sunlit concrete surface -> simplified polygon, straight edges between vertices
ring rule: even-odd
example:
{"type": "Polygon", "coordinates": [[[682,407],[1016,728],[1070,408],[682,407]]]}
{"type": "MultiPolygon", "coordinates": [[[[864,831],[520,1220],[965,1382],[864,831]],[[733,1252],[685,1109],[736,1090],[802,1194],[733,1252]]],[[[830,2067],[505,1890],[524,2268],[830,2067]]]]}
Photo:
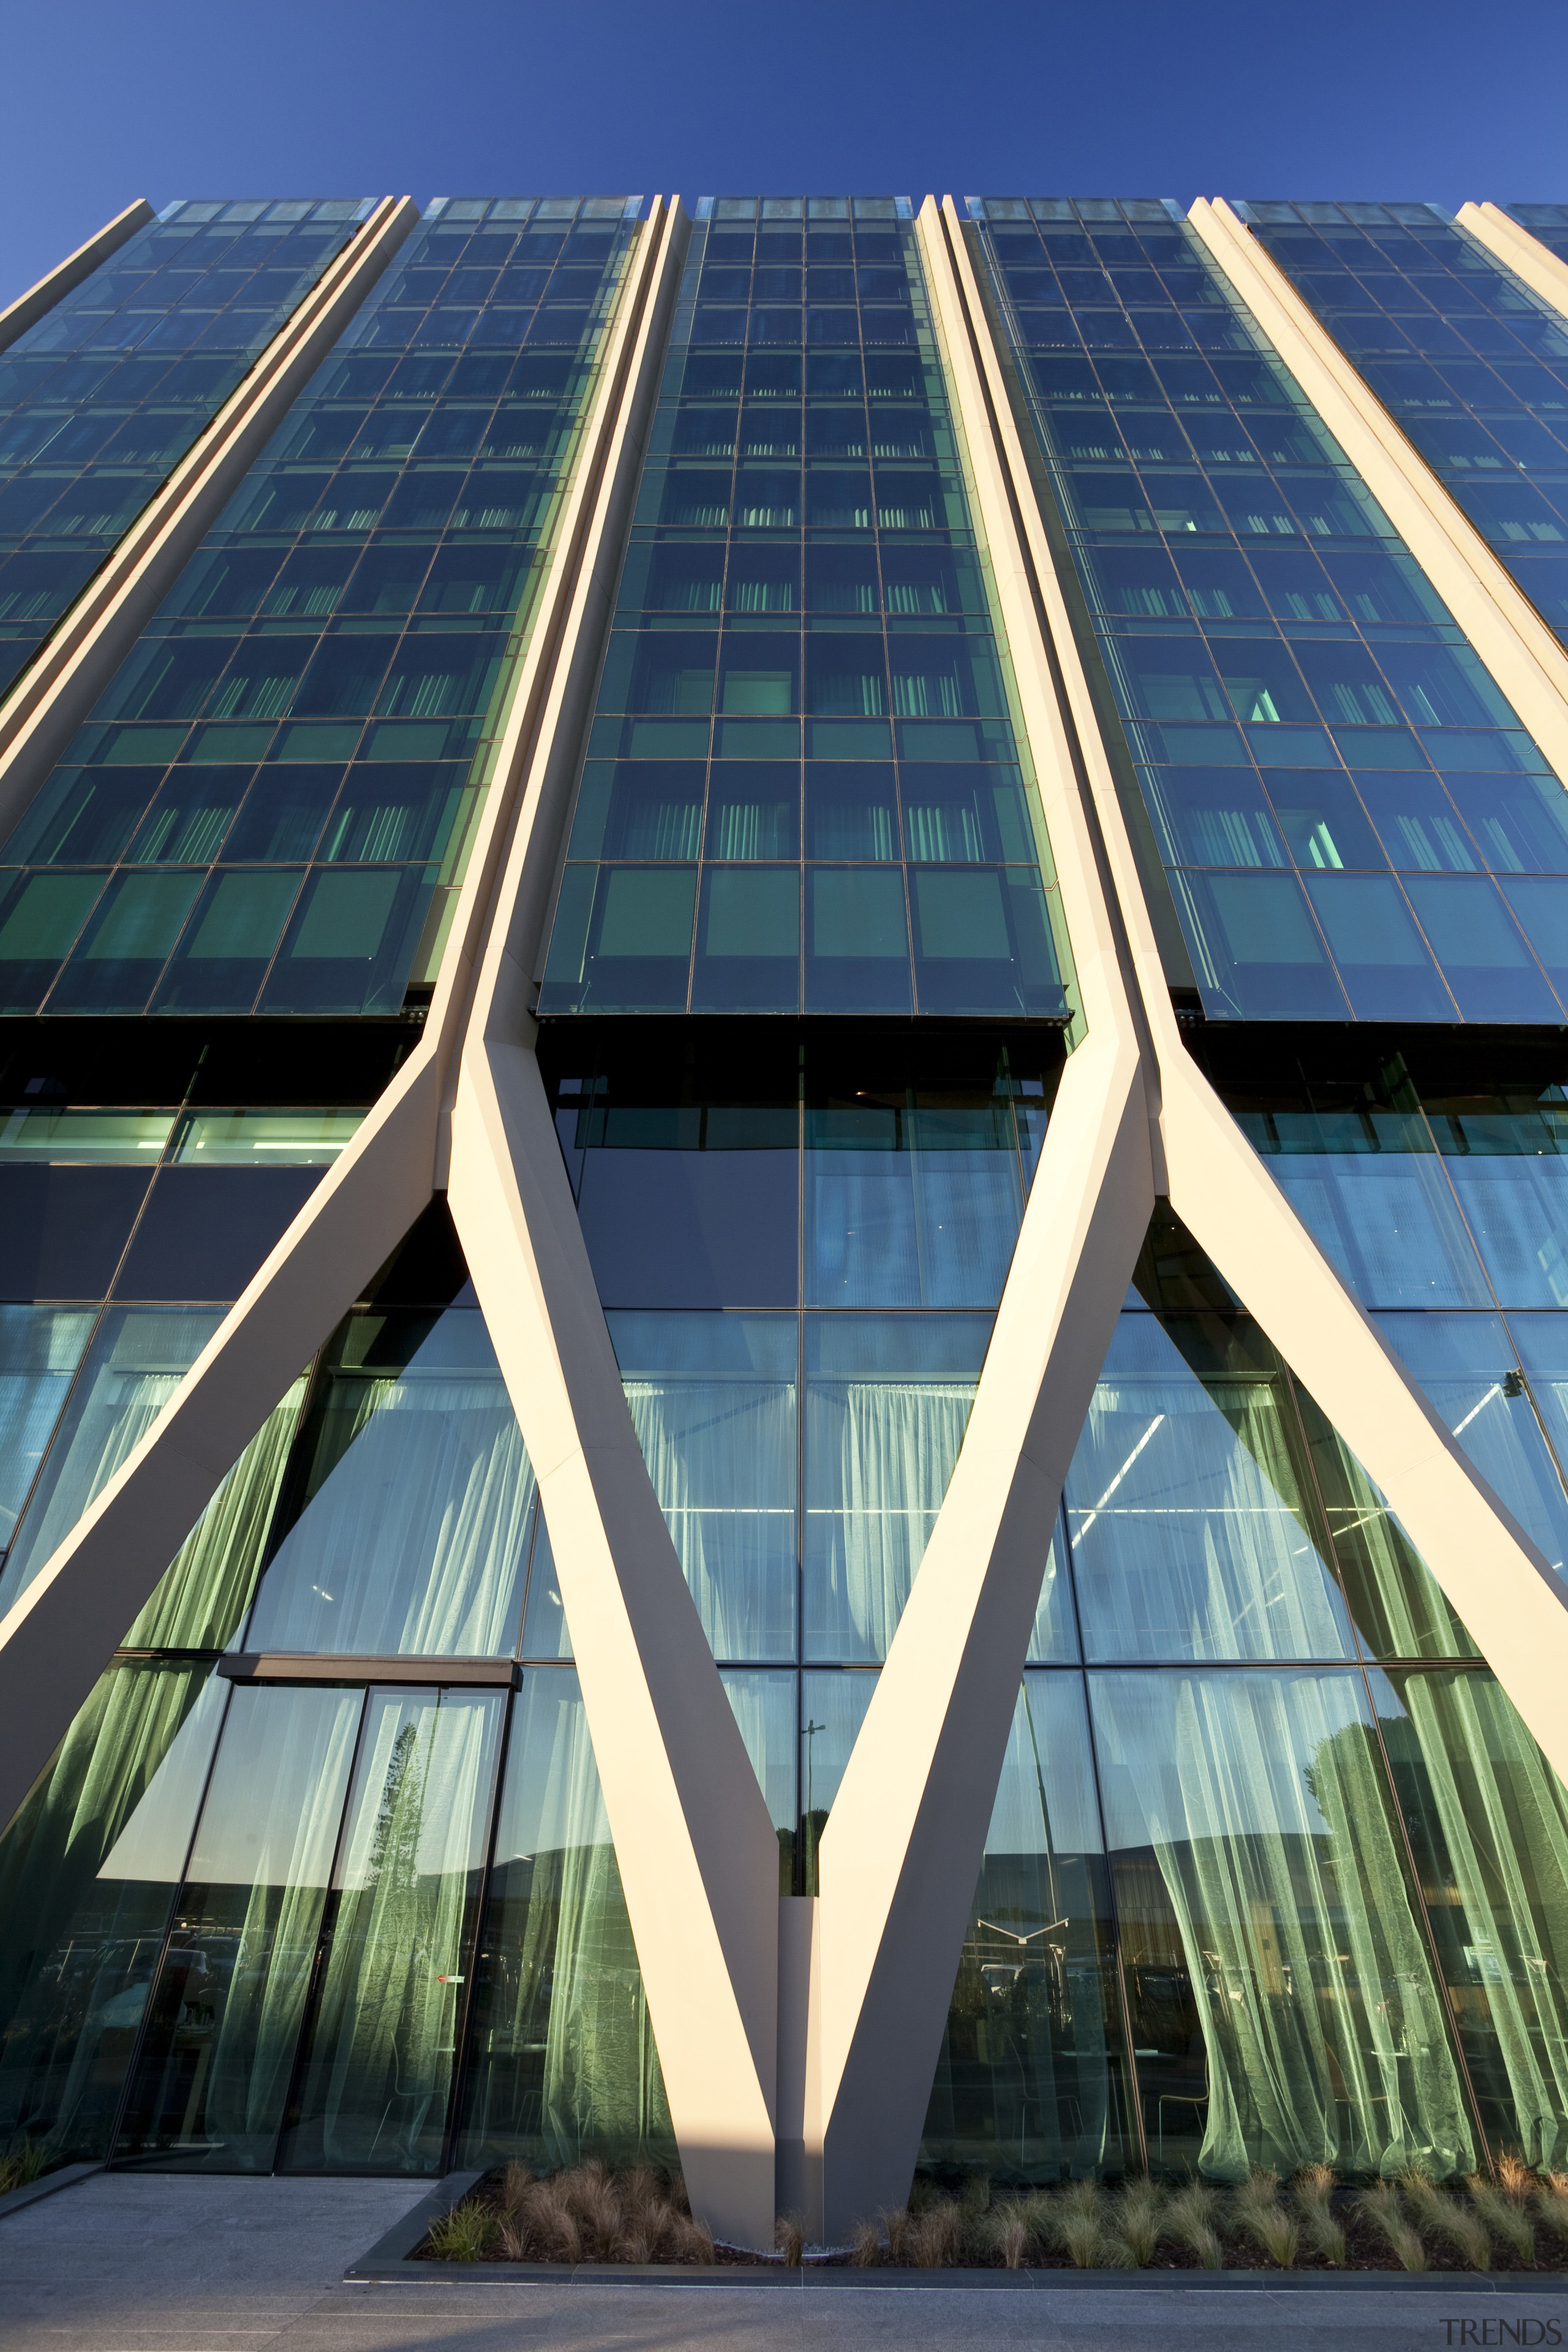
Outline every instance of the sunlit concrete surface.
{"type": "Polygon", "coordinates": [[[1343,2352],[1343,2347],[1415,2352],[1451,2345],[1568,2342],[1568,2291],[1512,2294],[1466,2289],[1252,2289],[1032,2284],[1009,2291],[815,2283],[807,2286],[460,2284],[344,2285],[342,2272],[424,2195],[427,2183],[374,2179],[247,2179],[100,2174],[0,2221],[0,2341],[9,2352],[416,2352],[542,2347],[705,2352],[738,2346],[759,2352],[1017,2344],[1121,2352],[1121,2347],[1287,2346],[1291,2352],[1343,2352]]]}

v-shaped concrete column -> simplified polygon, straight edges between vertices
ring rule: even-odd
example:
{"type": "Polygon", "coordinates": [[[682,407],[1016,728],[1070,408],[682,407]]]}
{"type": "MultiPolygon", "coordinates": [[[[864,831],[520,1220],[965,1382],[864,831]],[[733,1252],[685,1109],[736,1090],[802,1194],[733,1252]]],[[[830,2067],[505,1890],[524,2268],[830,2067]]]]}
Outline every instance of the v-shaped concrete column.
{"type": "MultiPolygon", "coordinates": [[[[1084,753],[1094,807],[1134,954],[1139,995],[1158,1069],[1161,1131],[1170,1199],[1189,1229],[1290,1365],[1392,1507],[1557,1772],[1568,1780],[1568,1607],[1548,1563],[1475,1468],[1296,1213],[1184,1046],[1153,940],[1132,851],[1043,522],[1026,490],[1028,470],[995,350],[986,335],[981,340],[993,415],[1014,483],[1030,559],[1084,753]]],[[[945,204],[952,248],[973,320],[984,310],[955,207],[945,204]]],[[[1450,535],[1442,572],[1427,565],[1447,596],[1456,542],[1450,535]]],[[[1568,726],[1568,704],[1557,709],[1558,730],[1568,726]]],[[[1293,322],[1303,349],[1310,340],[1300,319],[1293,322]]]]}
{"type": "Polygon", "coordinates": [[[658,198],[637,244],[602,359],[600,385],[557,533],[556,551],[511,695],[489,791],[421,1042],[289,1226],[139,1445],[0,1623],[0,1823],[13,1815],[212,1494],[295,1377],[411,1227],[445,1176],[447,1117],[523,777],[557,663],[581,552],[603,495],[605,465],[651,296],[670,268],[667,210],[658,198]]]}

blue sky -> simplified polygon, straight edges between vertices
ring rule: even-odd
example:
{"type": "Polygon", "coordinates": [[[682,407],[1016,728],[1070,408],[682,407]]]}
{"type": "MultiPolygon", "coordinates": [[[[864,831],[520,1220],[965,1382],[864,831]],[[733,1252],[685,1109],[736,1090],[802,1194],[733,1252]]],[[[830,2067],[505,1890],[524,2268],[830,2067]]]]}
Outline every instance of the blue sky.
{"type": "Polygon", "coordinates": [[[1468,1],[1321,0],[1289,7],[1265,0],[995,1],[984,10],[918,0],[447,0],[440,6],[401,0],[0,0],[8,108],[1,166],[0,303],[9,299],[137,194],[160,206],[176,196],[669,191],[1081,193],[1421,196],[1455,207],[1468,196],[1568,198],[1568,8],[1562,0],[1468,1]]]}

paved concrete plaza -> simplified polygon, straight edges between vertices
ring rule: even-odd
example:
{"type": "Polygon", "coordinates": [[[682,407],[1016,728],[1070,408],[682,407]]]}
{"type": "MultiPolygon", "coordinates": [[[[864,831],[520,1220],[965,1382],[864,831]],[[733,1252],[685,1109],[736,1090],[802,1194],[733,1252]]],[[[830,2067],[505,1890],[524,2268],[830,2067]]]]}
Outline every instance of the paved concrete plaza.
{"type": "Polygon", "coordinates": [[[1370,2291],[1036,2286],[1010,2291],[868,2286],[753,2289],[720,2285],[517,2284],[345,2285],[341,2273],[420,2198],[427,2184],[367,2180],[201,2179],[142,2174],[100,2174],[0,2221],[0,2342],[7,2352],[899,2352],[970,2343],[1159,2352],[1184,2344],[1214,2352],[1277,2343],[1289,2351],[1443,2352],[1447,2344],[1568,2344],[1568,2293],[1501,2294],[1466,2289],[1370,2291]]]}

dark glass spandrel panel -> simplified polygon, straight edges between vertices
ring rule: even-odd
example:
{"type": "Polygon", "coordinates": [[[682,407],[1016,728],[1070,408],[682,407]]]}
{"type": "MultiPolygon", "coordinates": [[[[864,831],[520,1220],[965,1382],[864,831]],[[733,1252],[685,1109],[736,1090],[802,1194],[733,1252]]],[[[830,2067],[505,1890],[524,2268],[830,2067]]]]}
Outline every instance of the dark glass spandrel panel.
{"type": "Polygon", "coordinates": [[[328,1688],[238,1687],[233,1695],[161,1969],[147,2007],[147,2031],[115,2152],[121,2160],[153,2159],[161,2168],[269,2173],[274,2168],[364,1699],[362,1692],[328,1688]]]}
{"type": "Polygon", "coordinates": [[[579,1214],[601,1301],[607,1308],[795,1307],[798,1296],[798,1150],[794,1110],[732,1114],[728,1124],[734,1143],[723,1141],[724,1122],[710,1116],[705,1136],[700,1134],[697,1113],[687,1114],[690,1140],[683,1146],[677,1123],[682,1114],[613,1109],[601,1146],[584,1151],[579,1190],[579,1214]]]}
{"type": "Polygon", "coordinates": [[[1481,2121],[1493,2145],[1521,2151],[1527,2162],[1548,2168],[1558,2163],[1568,2130],[1568,2018],[1563,1885],[1568,1877],[1568,1796],[1499,1685],[1489,1673],[1429,1672],[1373,1675],[1374,1706],[1481,2121]]]}
{"type": "Polygon", "coordinates": [[[502,1693],[370,1691],[344,1831],[322,1928],[322,1958],[301,2054],[300,2076],[279,2154],[280,2168],[296,2172],[439,2172],[466,1985],[473,1968],[504,1701],[502,1693]]]}
{"type": "Polygon", "coordinates": [[[8,1545],[90,1334],[94,1318],[92,1310],[0,1305],[0,1540],[8,1545]]]}
{"type": "Polygon", "coordinates": [[[179,1883],[222,1712],[224,1686],[210,1680],[205,1665],[113,1666],[99,1682],[43,1777],[0,1840],[0,2127],[10,2143],[25,2138],[46,2145],[51,2163],[103,2160],[179,1883]]]}
{"type": "Polygon", "coordinates": [[[141,1168],[46,1165],[0,1167],[0,1290],[13,1298],[101,1298],[109,1290],[146,1194],[152,1171],[145,1160],[141,1168]]]}
{"type": "Polygon", "coordinates": [[[1431,1131],[1420,1114],[1366,1108],[1343,1114],[1289,1111],[1235,1114],[1249,1139],[1267,1160],[1269,1172],[1332,1263],[1368,1307],[1490,1307],[1492,1295],[1447,1177],[1448,1163],[1434,1150],[1431,1131]]]}
{"type": "Polygon", "coordinates": [[[597,2156],[612,2165],[637,2161],[673,2167],[677,2159],[663,2083],[579,1685],[570,1666],[528,1671],[514,1707],[498,1815],[488,1901],[479,1946],[457,2160],[477,2166],[521,2157],[544,2172],[597,2156]]]}
{"type": "Polygon", "coordinates": [[[1568,1555],[1568,1500],[1520,1370],[1509,1328],[1497,1316],[1437,1314],[1380,1315],[1379,1326],[1478,1470],[1562,1578],[1568,1555]]]}
{"type": "Polygon", "coordinates": [[[353,1315],[333,1341],[301,1442],[287,1528],[276,1545],[245,1634],[245,1646],[265,1651],[503,1657],[516,1648],[536,1483],[482,1318],[477,1309],[459,1307],[439,1314],[405,1312],[353,1315]]]}
{"type": "Polygon", "coordinates": [[[617,1311],[607,1318],[635,1430],[713,1654],[722,1659],[786,1660],[795,1655],[798,1329],[795,1317],[677,1314],[655,1316],[617,1311]]]}
{"type": "Polygon", "coordinates": [[[370,211],[370,201],[179,204],[147,224],[10,345],[0,361],[0,692],[9,687],[135,516],[154,495],[370,211]]]}
{"type": "Polygon", "coordinates": [[[224,1169],[167,1167],[160,1171],[114,1286],[119,1297],[233,1299],[240,1294],[320,1181],[317,1171],[285,1167],[224,1169]]]}
{"type": "Polygon", "coordinates": [[[1131,1312],[1121,1317],[1067,1478],[1066,1514],[1085,1650],[1089,1659],[1342,1658],[1354,1655],[1350,1622],[1317,1518],[1287,1383],[1276,1355],[1253,1326],[1211,1318],[1169,1318],[1131,1312]]]}
{"type": "Polygon", "coordinates": [[[857,1738],[876,1690],[877,1674],[862,1670],[843,1672],[805,1671],[800,1677],[799,1853],[802,1893],[814,1896],[821,1892],[819,1851],[822,1836],[857,1738]]]}
{"type": "Polygon", "coordinates": [[[1163,2171],[1196,2168],[1210,2179],[1240,2179],[1259,2164],[1288,2173],[1310,2161],[1386,2177],[1417,2162],[1438,2179],[1469,2172],[1477,2160],[1473,2136],[1360,1675],[1338,1673],[1091,1675],[1089,1695],[1151,2161],[1163,2171]]]}
{"type": "Polygon", "coordinates": [[[1082,1684],[1077,1674],[1027,1673],[1012,1723],[922,2138],[924,2163],[972,2165],[1020,2186],[1116,2175],[1137,2165],[1137,2138],[1123,2040],[1109,1887],[1082,1684]]]}
{"type": "Polygon", "coordinates": [[[1173,896],[1210,1009],[1217,1017],[1343,1019],[1347,1000],[1300,883],[1294,876],[1207,872],[1185,867],[1171,875],[1173,896]]]}
{"type": "Polygon", "coordinates": [[[157,1419],[222,1319],[221,1309],[116,1307],[103,1314],[70,1394],[0,1578],[1,1614],[26,1588],[157,1419]]]}
{"type": "Polygon", "coordinates": [[[807,1316],[805,1325],[805,1410],[804,1649],[806,1658],[872,1663],[884,1658],[932,1530],[960,1449],[991,1333],[989,1315],[807,1316]]]}

